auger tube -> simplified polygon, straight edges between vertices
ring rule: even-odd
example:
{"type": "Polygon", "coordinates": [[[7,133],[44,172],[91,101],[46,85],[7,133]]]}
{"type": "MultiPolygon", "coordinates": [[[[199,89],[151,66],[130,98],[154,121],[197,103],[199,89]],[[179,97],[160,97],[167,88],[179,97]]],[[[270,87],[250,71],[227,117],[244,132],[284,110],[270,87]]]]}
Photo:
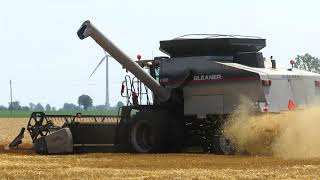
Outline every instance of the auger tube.
{"type": "Polygon", "coordinates": [[[95,29],[94,25],[88,20],[84,22],[80,28],[77,33],[80,39],[84,39],[90,36],[93,39],[106,51],[116,60],[140,80],[163,102],[167,101],[170,97],[171,94],[169,90],[160,85],[154,78],[145,72],[144,72],[143,68],[138,65],[137,63],[132,60],[106,37],[96,28],[95,29]]]}

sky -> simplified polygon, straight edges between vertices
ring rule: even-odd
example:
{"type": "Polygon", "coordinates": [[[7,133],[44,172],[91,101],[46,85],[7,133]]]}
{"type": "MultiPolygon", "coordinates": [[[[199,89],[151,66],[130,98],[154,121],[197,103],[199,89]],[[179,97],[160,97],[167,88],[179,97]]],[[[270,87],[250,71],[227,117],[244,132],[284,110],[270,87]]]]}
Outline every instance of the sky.
{"type": "MultiPolygon", "coordinates": [[[[320,10],[320,1],[314,0],[299,1],[295,0],[240,0],[231,0],[217,1],[213,0],[181,1],[163,0],[159,1],[145,0],[126,1],[96,0],[87,1],[77,0],[68,0],[42,1],[38,0],[22,1],[13,0],[7,1],[1,0],[0,13],[0,105],[7,106],[10,99],[9,81],[12,80],[13,90],[13,100],[19,101],[23,105],[27,105],[31,102],[51,105],[60,108],[65,102],[77,104],[77,98],[82,94],[86,94],[92,97],[94,105],[105,104],[105,65],[101,66],[90,79],[89,76],[104,54],[102,49],[91,39],[79,40],[76,33],[81,24],[86,20],[90,20],[96,27],[132,58],[141,53],[143,59],[149,59],[153,56],[165,55],[159,51],[159,41],[172,39],[183,34],[200,33],[237,34],[259,36],[267,39],[267,47],[262,50],[265,57],[273,56],[279,64],[289,65],[289,61],[299,54],[309,53],[314,56],[320,57],[319,45],[320,39],[320,10]]],[[[120,95],[120,90],[125,72],[115,60],[109,59],[110,104],[115,105],[119,100],[125,101],[120,95]]]]}

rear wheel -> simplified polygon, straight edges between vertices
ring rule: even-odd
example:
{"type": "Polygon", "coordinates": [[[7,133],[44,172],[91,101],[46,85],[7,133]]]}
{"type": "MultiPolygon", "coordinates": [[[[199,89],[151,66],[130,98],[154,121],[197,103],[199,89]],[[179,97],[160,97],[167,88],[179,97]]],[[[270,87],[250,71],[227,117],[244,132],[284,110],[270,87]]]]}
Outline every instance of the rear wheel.
{"type": "Polygon", "coordinates": [[[211,152],[218,154],[229,155],[234,155],[236,153],[236,149],[234,144],[233,144],[232,140],[231,140],[222,134],[218,135],[216,135],[213,139],[213,143],[211,148],[211,152]]]}
{"type": "Polygon", "coordinates": [[[231,155],[235,154],[235,147],[231,140],[225,136],[224,135],[220,135],[219,142],[220,149],[223,154],[227,155],[231,155]]]}

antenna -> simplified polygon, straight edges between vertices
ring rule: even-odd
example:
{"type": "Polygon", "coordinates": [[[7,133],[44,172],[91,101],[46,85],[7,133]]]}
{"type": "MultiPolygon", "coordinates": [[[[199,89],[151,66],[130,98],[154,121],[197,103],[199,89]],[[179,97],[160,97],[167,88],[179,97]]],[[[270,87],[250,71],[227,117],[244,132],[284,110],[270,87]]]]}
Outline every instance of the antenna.
{"type": "Polygon", "coordinates": [[[108,70],[108,57],[112,57],[109,55],[104,51],[106,59],[106,99],[105,104],[106,108],[109,108],[110,107],[109,98],[109,85],[108,70]]]}
{"type": "Polygon", "coordinates": [[[10,79],[10,109],[11,119],[12,117],[12,82],[10,79]]]}
{"type": "Polygon", "coordinates": [[[104,51],[105,56],[102,58],[91,74],[89,78],[93,77],[92,76],[99,67],[103,62],[105,59],[106,61],[106,96],[105,107],[108,108],[110,107],[109,98],[109,87],[108,72],[108,58],[112,56],[109,55],[104,51]]]}

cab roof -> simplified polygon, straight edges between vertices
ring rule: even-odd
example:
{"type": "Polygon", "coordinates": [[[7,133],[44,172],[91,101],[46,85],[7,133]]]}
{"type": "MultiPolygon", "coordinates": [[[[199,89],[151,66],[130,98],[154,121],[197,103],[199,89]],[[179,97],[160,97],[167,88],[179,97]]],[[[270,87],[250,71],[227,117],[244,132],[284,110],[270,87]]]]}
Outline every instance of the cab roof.
{"type": "Polygon", "coordinates": [[[193,33],[192,36],[188,35],[189,36],[181,36],[172,40],[160,41],[160,51],[161,51],[168,55],[172,58],[177,57],[204,56],[214,56],[218,55],[221,56],[230,55],[234,55],[238,53],[249,52],[258,52],[266,46],[266,40],[258,37],[247,36],[229,35],[213,35],[202,38],[195,38],[193,33]]]}

